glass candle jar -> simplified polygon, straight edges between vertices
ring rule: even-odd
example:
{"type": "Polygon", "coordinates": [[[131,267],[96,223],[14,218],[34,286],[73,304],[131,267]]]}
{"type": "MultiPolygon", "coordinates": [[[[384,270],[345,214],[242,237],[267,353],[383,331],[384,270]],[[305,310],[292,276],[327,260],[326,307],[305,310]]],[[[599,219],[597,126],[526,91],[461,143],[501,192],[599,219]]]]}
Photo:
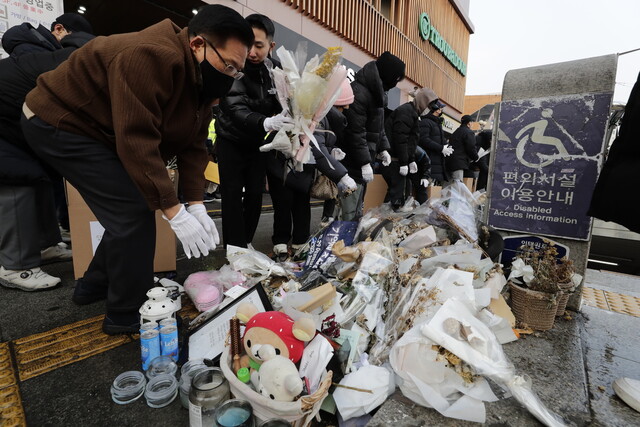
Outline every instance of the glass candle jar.
{"type": "Polygon", "coordinates": [[[127,404],[135,401],[142,396],[145,390],[146,382],[145,375],[138,371],[127,371],[117,376],[111,387],[111,393],[113,401],[118,404],[127,404]]]}
{"type": "Polygon", "coordinates": [[[205,364],[203,359],[194,359],[190,360],[183,365],[181,369],[180,384],[180,397],[181,403],[184,408],[189,409],[189,394],[193,377],[199,372],[207,368],[205,364]]]}
{"type": "Polygon", "coordinates": [[[145,396],[147,403],[147,405],[153,408],[161,408],[171,403],[177,395],[178,389],[178,384],[175,376],[167,374],[162,374],[152,377],[147,384],[145,392],[145,396]]]}
{"type": "Polygon", "coordinates": [[[153,359],[150,363],[149,367],[146,372],[146,375],[149,380],[156,376],[164,374],[175,376],[177,372],[177,365],[171,356],[166,355],[162,356],[159,356],[153,359]]]}
{"type": "Polygon", "coordinates": [[[224,427],[255,427],[255,421],[251,404],[247,401],[236,399],[232,399],[226,401],[216,409],[214,414],[215,426],[224,427]]]}
{"type": "Polygon", "coordinates": [[[223,402],[229,399],[230,395],[230,385],[222,372],[219,368],[209,367],[197,373],[193,377],[189,394],[189,421],[190,427],[213,426],[215,421],[214,414],[215,409],[223,402]]]}

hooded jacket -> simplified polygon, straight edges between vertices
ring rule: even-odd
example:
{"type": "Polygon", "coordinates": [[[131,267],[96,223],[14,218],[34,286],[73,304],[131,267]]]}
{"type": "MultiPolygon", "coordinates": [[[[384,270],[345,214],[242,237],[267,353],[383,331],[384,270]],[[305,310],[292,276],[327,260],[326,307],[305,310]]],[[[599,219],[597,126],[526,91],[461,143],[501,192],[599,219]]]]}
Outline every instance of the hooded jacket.
{"type": "MultiPolygon", "coordinates": [[[[244,78],[234,81],[233,85],[226,97],[220,99],[219,107],[221,112],[216,119],[216,137],[241,144],[243,148],[250,148],[257,151],[259,146],[264,143],[265,131],[263,125],[265,118],[278,114],[282,111],[268,69],[264,62],[258,65],[253,64],[247,60],[244,69],[244,78]]],[[[280,68],[280,63],[274,59],[270,59],[274,66],[280,68]]]]}
{"type": "Polygon", "coordinates": [[[441,151],[446,144],[445,136],[442,127],[443,118],[434,116],[430,111],[429,114],[422,116],[419,125],[420,134],[419,145],[425,150],[431,161],[431,177],[441,183],[449,180],[449,175],[446,170],[444,156],[441,151]]]}
{"type": "Polygon", "coordinates": [[[355,78],[351,85],[354,93],[354,101],[344,113],[347,120],[344,142],[342,149],[346,154],[344,163],[352,177],[357,181],[362,182],[361,167],[372,162],[378,153],[389,149],[389,142],[385,133],[384,124],[384,111],[387,101],[387,97],[382,84],[375,61],[371,61],[355,74],[355,78]]]}
{"type": "Polygon", "coordinates": [[[418,144],[419,134],[419,128],[418,124],[420,120],[419,113],[425,110],[435,95],[431,89],[424,88],[417,91],[413,100],[400,106],[389,115],[385,122],[385,130],[390,143],[390,153],[392,157],[396,158],[400,166],[405,166],[415,161],[416,148],[418,144]]]}
{"type": "Polygon", "coordinates": [[[2,48],[13,57],[18,57],[24,54],[42,51],[54,51],[62,48],[61,44],[53,34],[41,24],[35,29],[30,23],[22,23],[22,24],[14,26],[7,30],[2,37],[2,48]]]}
{"type": "Polygon", "coordinates": [[[39,180],[46,179],[46,174],[26,143],[20,125],[20,119],[23,103],[27,93],[36,86],[36,81],[39,75],[55,68],[64,61],[77,49],[95,36],[81,32],[75,32],[63,38],[61,42],[63,48],[55,51],[43,51],[25,54],[18,57],[11,56],[0,61],[0,182],[15,184],[28,184],[39,180]]]}

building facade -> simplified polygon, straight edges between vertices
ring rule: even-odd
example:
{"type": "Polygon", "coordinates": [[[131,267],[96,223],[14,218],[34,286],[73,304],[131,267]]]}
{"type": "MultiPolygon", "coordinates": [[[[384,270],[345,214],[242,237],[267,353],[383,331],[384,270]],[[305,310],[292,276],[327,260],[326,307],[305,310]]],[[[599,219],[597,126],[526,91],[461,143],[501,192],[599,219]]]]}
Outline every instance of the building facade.
{"type": "Polygon", "coordinates": [[[466,79],[466,68],[470,35],[474,30],[468,15],[469,0],[236,0],[206,1],[223,4],[238,10],[244,16],[254,13],[261,13],[270,17],[276,24],[275,42],[291,50],[295,50],[299,41],[307,41],[309,54],[322,53],[328,46],[342,46],[345,65],[354,72],[387,50],[401,58],[407,64],[406,77],[389,95],[389,107],[394,108],[410,99],[410,93],[417,87],[431,87],[447,105],[445,120],[451,121],[450,126],[454,130],[463,110],[466,79]]]}

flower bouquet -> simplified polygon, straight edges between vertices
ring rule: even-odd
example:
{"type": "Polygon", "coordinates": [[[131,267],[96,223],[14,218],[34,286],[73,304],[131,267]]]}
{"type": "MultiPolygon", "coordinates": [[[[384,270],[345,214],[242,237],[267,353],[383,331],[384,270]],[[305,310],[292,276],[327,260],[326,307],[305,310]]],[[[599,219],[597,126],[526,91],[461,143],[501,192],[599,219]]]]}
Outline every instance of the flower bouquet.
{"type": "Polygon", "coordinates": [[[272,142],[261,147],[260,151],[268,151],[274,149],[280,151],[290,158],[296,171],[302,171],[304,164],[309,162],[310,156],[309,143],[313,144],[319,148],[313,133],[318,123],[327,113],[339,95],[341,82],[346,78],[346,68],[339,64],[342,53],[341,47],[330,47],[321,58],[315,56],[308,61],[301,72],[295,59],[306,56],[299,46],[296,56],[282,46],[276,52],[282,64],[282,69],[274,68],[270,70],[278,98],[285,114],[290,115],[294,120],[293,128],[284,128],[279,131],[272,142]]]}

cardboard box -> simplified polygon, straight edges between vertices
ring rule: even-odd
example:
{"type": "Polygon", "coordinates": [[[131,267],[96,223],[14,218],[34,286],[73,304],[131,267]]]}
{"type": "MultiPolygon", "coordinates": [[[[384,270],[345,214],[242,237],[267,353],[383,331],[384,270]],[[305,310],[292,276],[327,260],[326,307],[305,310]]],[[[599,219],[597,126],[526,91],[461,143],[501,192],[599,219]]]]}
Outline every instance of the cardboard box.
{"type": "Polygon", "coordinates": [[[441,196],[442,187],[440,186],[436,186],[430,185],[432,186],[427,187],[427,193],[428,199],[435,198],[440,198],[441,196]]]}
{"type": "Polygon", "coordinates": [[[475,191],[476,185],[476,179],[469,177],[467,178],[463,178],[463,182],[472,193],[475,191]]]}
{"type": "Polygon", "coordinates": [[[382,175],[375,173],[373,181],[369,182],[367,185],[366,191],[363,203],[363,214],[369,210],[373,208],[377,207],[384,203],[384,201],[387,191],[388,187],[382,175]]]}
{"type": "MultiPolygon", "coordinates": [[[[97,220],[76,189],[66,182],[66,188],[71,234],[71,242],[73,253],[73,259],[74,275],[76,279],[83,276],[91,260],[104,231],[104,229],[97,220]]],[[[161,218],[161,211],[156,211],[156,248],[154,260],[154,272],[176,271],[176,237],[167,221],[161,218]]]]}

